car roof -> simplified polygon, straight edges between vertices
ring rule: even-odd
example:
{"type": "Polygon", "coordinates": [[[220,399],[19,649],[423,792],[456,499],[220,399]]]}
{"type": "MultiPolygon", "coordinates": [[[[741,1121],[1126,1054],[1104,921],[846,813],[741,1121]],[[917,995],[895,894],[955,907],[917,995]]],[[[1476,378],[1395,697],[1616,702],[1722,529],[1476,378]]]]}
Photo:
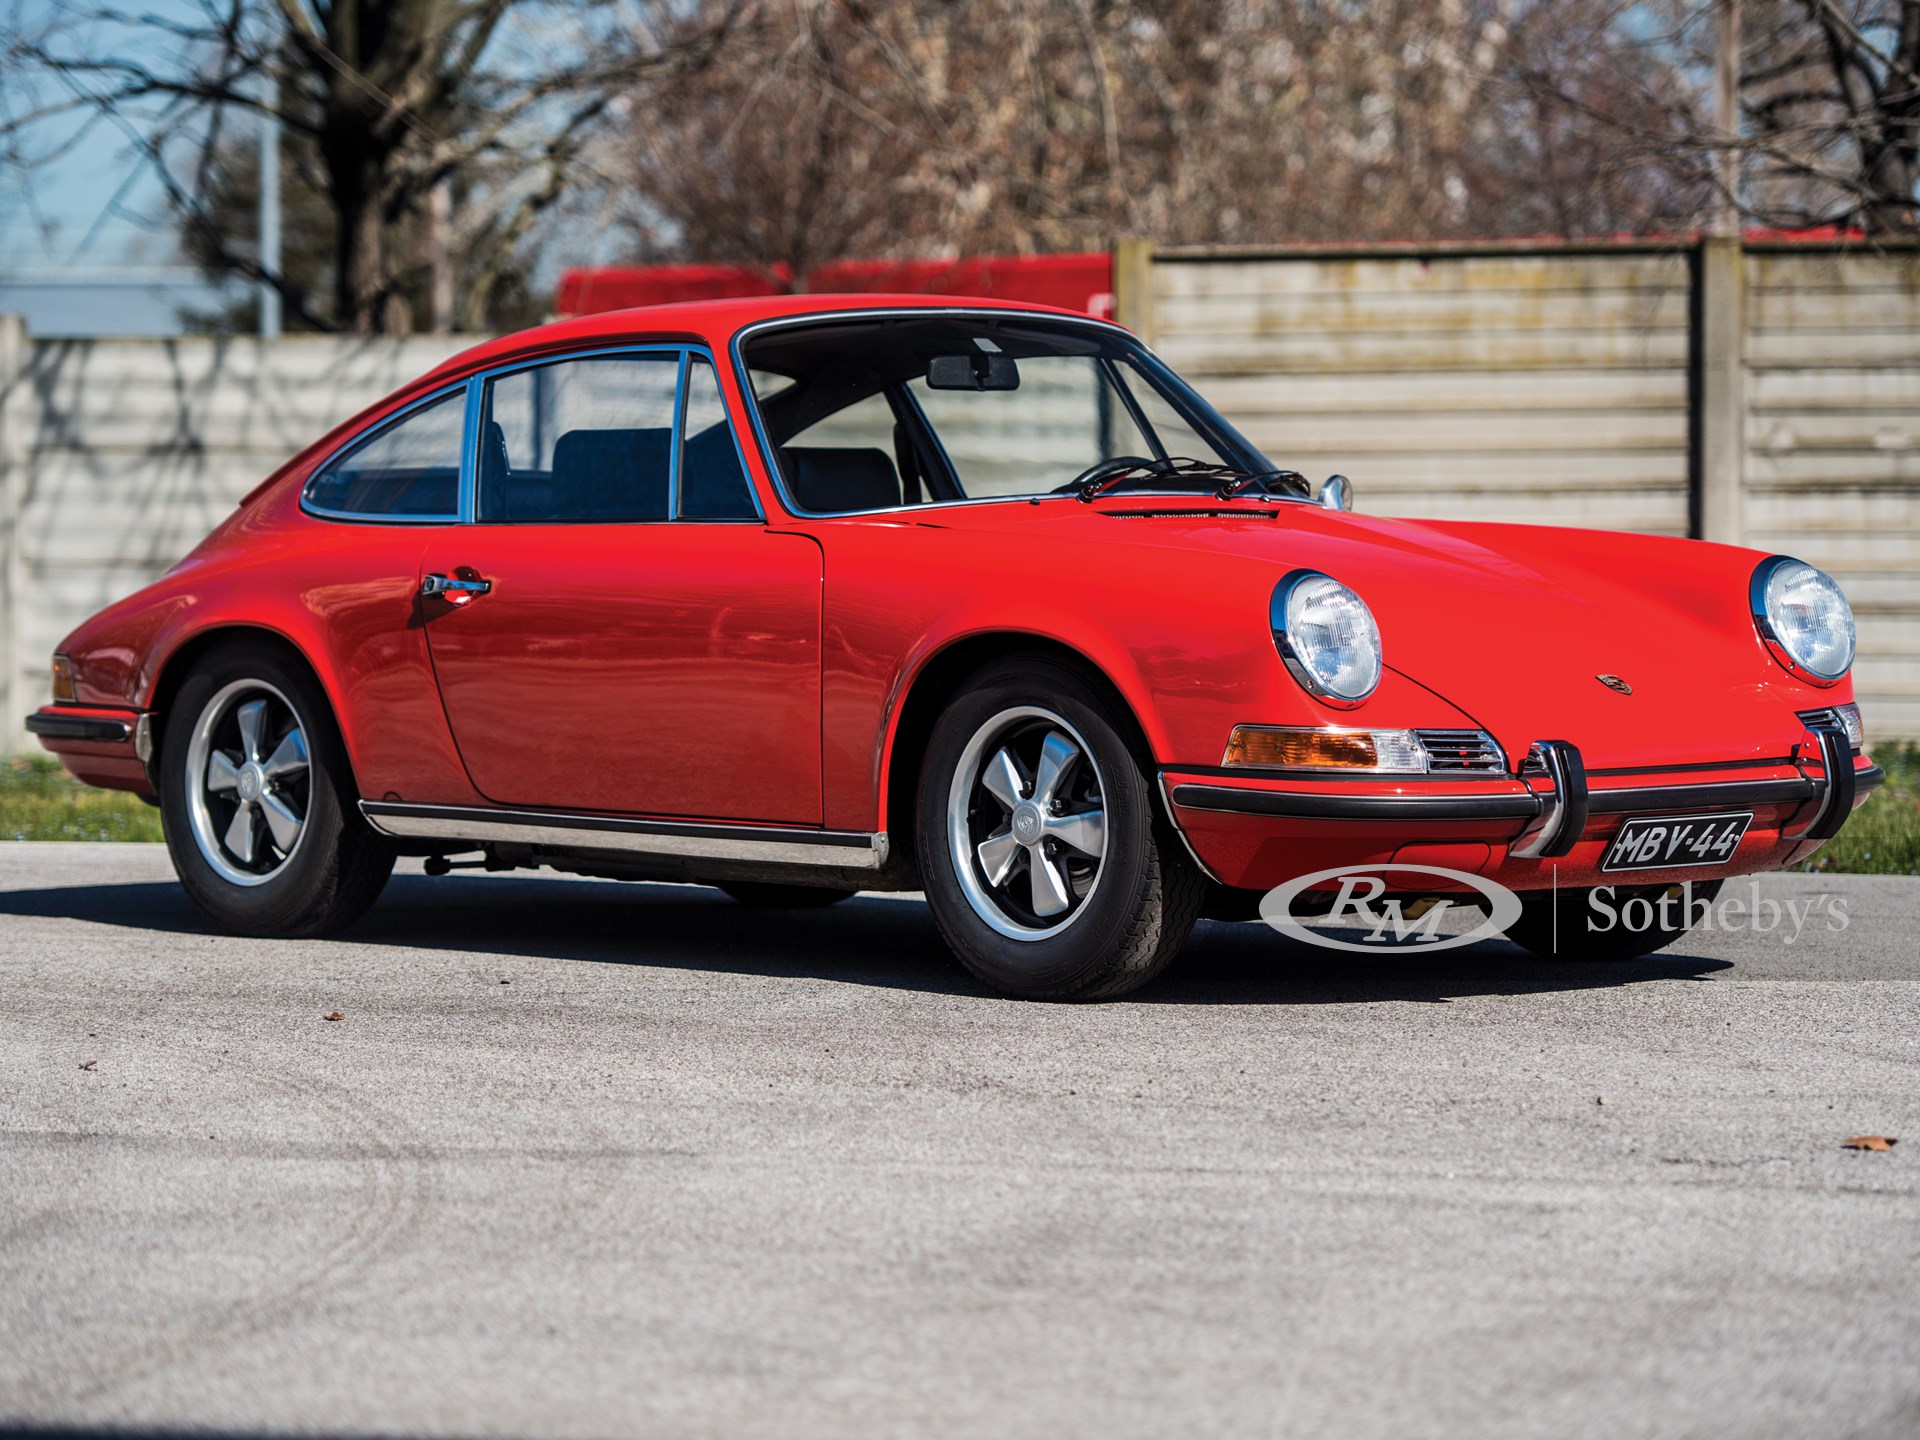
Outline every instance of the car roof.
{"type": "Polygon", "coordinates": [[[948,295],[859,293],[855,294],[806,294],[691,301],[602,312],[557,321],[491,339],[452,356],[422,378],[422,384],[512,358],[603,342],[618,343],[646,339],[697,339],[722,352],[740,330],[763,320],[797,317],[851,315],[878,310],[925,309],[1029,313],[1087,320],[1092,318],[1080,311],[1034,303],[948,295]]]}

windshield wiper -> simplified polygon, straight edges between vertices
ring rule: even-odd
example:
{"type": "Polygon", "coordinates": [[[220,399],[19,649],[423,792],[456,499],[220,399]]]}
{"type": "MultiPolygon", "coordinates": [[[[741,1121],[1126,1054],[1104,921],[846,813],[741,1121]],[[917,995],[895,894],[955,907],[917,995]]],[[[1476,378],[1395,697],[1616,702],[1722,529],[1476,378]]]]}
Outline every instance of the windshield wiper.
{"type": "Polygon", "coordinates": [[[1308,481],[1298,471],[1279,469],[1257,472],[1226,464],[1184,457],[1171,457],[1165,460],[1138,463],[1104,474],[1097,472],[1078,485],[1077,494],[1080,501],[1088,503],[1107,491],[1141,476],[1192,481],[1222,481],[1214,496],[1222,500],[1232,499],[1249,485],[1258,485],[1263,496],[1284,493],[1274,490],[1275,481],[1297,485],[1300,497],[1309,493],[1308,481]]]}
{"type": "Polygon", "coordinates": [[[1232,499],[1249,486],[1258,485],[1263,496],[1274,495],[1273,482],[1284,481],[1298,486],[1299,495],[1304,496],[1309,493],[1309,485],[1304,475],[1291,469],[1280,468],[1263,472],[1233,472],[1232,477],[1226,480],[1215,493],[1216,498],[1223,501],[1232,499]]]}

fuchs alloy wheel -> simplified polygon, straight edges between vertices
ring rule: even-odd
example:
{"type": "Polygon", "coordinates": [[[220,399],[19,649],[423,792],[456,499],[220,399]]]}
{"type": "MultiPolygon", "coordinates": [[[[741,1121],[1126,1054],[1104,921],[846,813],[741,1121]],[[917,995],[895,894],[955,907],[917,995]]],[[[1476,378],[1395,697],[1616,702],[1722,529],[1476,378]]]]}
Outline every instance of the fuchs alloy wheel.
{"type": "Polygon", "coordinates": [[[290,863],[306,837],[312,775],[310,748],[298,713],[283,693],[261,679],[232,680],[204,703],[186,753],[188,812],[194,840],[205,863],[229,884],[251,887],[267,883],[290,863]]]}
{"type": "Polygon", "coordinates": [[[1541,958],[1583,962],[1619,962],[1643,957],[1674,943],[1691,928],[1692,921],[1682,908],[1688,905],[1695,910],[1714,901],[1723,885],[1721,880],[1693,883],[1689,892],[1678,884],[1611,888],[1605,903],[1612,914],[1594,907],[1592,888],[1523,893],[1521,917],[1504,932],[1509,940],[1541,958]],[[1660,924],[1662,896],[1670,896],[1665,913],[1672,924],[1660,924]]]}
{"type": "Polygon", "coordinates": [[[1128,727],[1104,696],[1077,673],[1051,661],[1009,661],[977,674],[937,723],[930,739],[918,796],[918,846],[926,893],[943,935],[967,968],[996,989],[1025,998],[1091,999],[1123,994],[1157,975],[1184,944],[1199,909],[1203,881],[1155,808],[1145,766],[1123,737],[1128,727]]]}
{"type": "Polygon", "coordinates": [[[208,656],[182,686],[169,710],[157,764],[164,831],[176,872],[193,901],[220,926],[247,935],[308,936],[332,931],[358,917],[376,899],[393,865],[393,850],[359,815],[350,772],[327,703],[310,678],[270,646],[237,642],[208,656]]]}

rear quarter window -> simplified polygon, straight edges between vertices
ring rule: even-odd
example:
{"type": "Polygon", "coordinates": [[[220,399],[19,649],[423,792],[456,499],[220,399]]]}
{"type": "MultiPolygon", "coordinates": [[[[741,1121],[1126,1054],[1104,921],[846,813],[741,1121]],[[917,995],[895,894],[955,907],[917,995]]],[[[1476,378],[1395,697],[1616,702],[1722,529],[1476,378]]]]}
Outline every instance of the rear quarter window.
{"type": "Polygon", "coordinates": [[[303,496],[308,508],[331,515],[380,519],[457,519],[466,404],[464,385],[406,411],[328,462],[307,486],[303,496]]]}

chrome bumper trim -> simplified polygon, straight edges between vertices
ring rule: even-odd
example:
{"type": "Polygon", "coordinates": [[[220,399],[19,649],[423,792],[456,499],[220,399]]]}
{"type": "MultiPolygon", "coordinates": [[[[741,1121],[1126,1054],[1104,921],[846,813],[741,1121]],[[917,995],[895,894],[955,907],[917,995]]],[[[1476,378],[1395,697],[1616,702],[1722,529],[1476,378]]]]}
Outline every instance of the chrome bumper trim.
{"type": "Polygon", "coordinates": [[[1802,830],[1785,838],[1797,840],[1825,841],[1835,836],[1850,816],[1856,799],[1858,783],[1850,741],[1840,725],[1815,724],[1808,727],[1820,745],[1824,781],[1820,785],[1820,803],[1813,817],[1802,830]]]}
{"type": "Polygon", "coordinates": [[[1568,741],[1551,740],[1534,742],[1529,755],[1538,755],[1554,789],[1540,796],[1541,812],[1509,846],[1510,855],[1521,858],[1558,858],[1567,855],[1582,836],[1589,817],[1589,794],[1586,772],[1579,750],[1568,741]]]}

